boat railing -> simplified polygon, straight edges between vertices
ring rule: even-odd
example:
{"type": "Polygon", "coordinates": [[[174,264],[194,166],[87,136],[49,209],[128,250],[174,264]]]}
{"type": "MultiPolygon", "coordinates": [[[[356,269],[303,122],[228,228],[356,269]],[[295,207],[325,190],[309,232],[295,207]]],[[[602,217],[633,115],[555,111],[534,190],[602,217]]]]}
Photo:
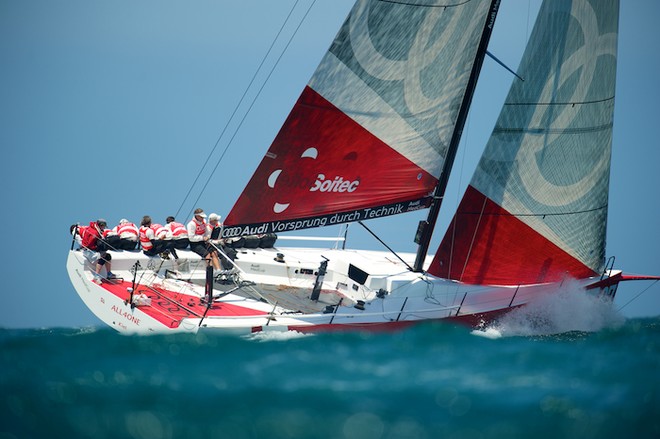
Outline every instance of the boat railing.
{"type": "MultiPolygon", "coordinates": [[[[451,316],[451,311],[459,309],[459,305],[454,305],[411,311],[399,310],[395,310],[375,312],[361,312],[341,313],[337,312],[332,314],[334,319],[339,318],[346,317],[355,318],[353,317],[372,316],[399,315],[399,317],[403,314],[411,315],[415,314],[430,313],[448,311],[451,316]]],[[[314,317],[329,316],[329,314],[321,313],[302,313],[298,314],[286,312],[281,313],[273,312],[275,313],[248,315],[214,316],[210,316],[206,317],[206,320],[231,320],[242,319],[263,318],[268,319],[274,316],[281,317],[290,317],[295,318],[296,315],[303,315],[306,317],[314,317]]],[[[396,321],[400,319],[392,319],[392,321],[396,321]]]]}
{"type": "Polygon", "coordinates": [[[272,305],[274,305],[274,303],[266,297],[255,287],[254,283],[244,280],[246,273],[223,251],[221,246],[217,246],[212,243],[209,244],[222,256],[224,260],[228,262],[232,267],[230,275],[232,278],[235,285],[240,289],[244,289],[248,290],[248,294],[252,294],[254,298],[263,300],[272,305]]]}
{"type": "Polygon", "coordinates": [[[615,256],[611,256],[607,261],[604,268],[603,272],[601,275],[600,280],[602,280],[605,278],[611,276],[607,273],[611,273],[614,267],[615,260],[615,256]]]}
{"type": "Polygon", "coordinates": [[[278,235],[278,240],[288,240],[311,241],[322,241],[337,242],[341,242],[345,241],[345,237],[330,237],[298,236],[284,236],[278,235]]]}
{"type": "Polygon", "coordinates": [[[339,243],[342,243],[341,249],[345,249],[346,236],[329,237],[309,236],[296,236],[282,235],[278,235],[278,240],[302,241],[325,242],[334,242],[334,249],[339,249],[339,243]]]}

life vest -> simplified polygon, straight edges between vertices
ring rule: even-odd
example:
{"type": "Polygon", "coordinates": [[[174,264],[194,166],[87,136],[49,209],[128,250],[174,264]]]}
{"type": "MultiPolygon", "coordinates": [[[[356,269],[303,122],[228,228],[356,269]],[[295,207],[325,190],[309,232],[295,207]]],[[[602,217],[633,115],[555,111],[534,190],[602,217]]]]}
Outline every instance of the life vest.
{"type": "Polygon", "coordinates": [[[149,227],[141,226],[139,230],[139,237],[140,243],[144,251],[147,251],[153,248],[153,244],[150,239],[153,239],[153,230],[149,227]]]}
{"type": "Polygon", "coordinates": [[[175,239],[183,238],[187,238],[188,234],[186,227],[183,224],[175,222],[171,222],[165,227],[168,227],[172,234],[175,239]]]}
{"type": "Polygon", "coordinates": [[[139,235],[139,231],[135,224],[131,223],[125,223],[118,225],[115,229],[116,233],[120,236],[120,238],[128,239],[135,238],[139,235]]]}
{"type": "Polygon", "coordinates": [[[74,229],[74,236],[77,231],[78,237],[79,235],[82,240],[82,236],[85,234],[86,230],[89,226],[78,225],[76,229],[74,229]]]}
{"type": "MultiPolygon", "coordinates": [[[[84,228],[84,229],[81,233],[82,242],[82,246],[91,250],[96,250],[98,238],[100,237],[100,232],[96,223],[97,222],[90,222],[90,225],[84,228]]],[[[79,226],[79,231],[81,228],[79,226]]]]}
{"type": "Polygon", "coordinates": [[[201,241],[200,237],[207,235],[208,231],[208,227],[206,222],[204,220],[200,223],[194,218],[188,225],[189,238],[191,242],[197,242],[201,241]],[[194,229],[192,235],[190,232],[191,229],[194,229]]]}
{"type": "Polygon", "coordinates": [[[158,239],[164,240],[168,240],[172,238],[172,233],[170,229],[166,226],[158,225],[159,227],[154,231],[155,233],[155,237],[158,239]]]}

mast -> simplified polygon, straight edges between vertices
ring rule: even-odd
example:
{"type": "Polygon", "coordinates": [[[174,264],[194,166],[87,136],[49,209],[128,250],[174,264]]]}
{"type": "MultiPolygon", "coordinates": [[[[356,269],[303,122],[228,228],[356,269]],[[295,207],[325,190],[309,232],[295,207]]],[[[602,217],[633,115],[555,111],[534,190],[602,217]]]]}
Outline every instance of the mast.
{"type": "Polygon", "coordinates": [[[420,222],[414,241],[419,245],[413,269],[414,272],[423,272],[423,264],[427,254],[435,224],[437,220],[449,177],[460,141],[471,103],[480,71],[484,60],[497,13],[500,5],[500,0],[492,0],[473,66],[471,71],[466,90],[457,118],[456,125],[448,149],[438,183],[435,188],[427,219],[420,222]]]}

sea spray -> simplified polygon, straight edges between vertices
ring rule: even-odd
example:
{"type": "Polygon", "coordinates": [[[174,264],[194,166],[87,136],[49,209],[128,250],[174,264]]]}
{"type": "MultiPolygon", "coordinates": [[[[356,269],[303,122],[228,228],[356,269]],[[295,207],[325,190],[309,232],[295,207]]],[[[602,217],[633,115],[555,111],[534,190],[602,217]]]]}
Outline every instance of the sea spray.
{"type": "Polygon", "coordinates": [[[581,288],[568,281],[556,294],[547,295],[525,306],[509,312],[493,323],[473,333],[491,338],[496,338],[500,336],[530,336],[559,334],[573,331],[596,332],[606,328],[613,328],[622,325],[625,319],[612,305],[611,299],[587,293],[581,288]]]}

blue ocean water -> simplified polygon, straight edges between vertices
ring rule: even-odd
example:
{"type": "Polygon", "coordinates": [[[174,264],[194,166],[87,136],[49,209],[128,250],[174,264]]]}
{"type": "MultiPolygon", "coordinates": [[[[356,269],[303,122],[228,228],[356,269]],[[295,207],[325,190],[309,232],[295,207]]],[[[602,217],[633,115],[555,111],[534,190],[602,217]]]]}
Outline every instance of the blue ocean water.
{"type": "Polygon", "coordinates": [[[579,331],[566,326],[565,319],[538,315],[532,310],[480,331],[439,323],[426,323],[395,333],[264,334],[246,337],[213,334],[181,335],[126,336],[105,328],[0,330],[0,438],[88,437],[101,438],[188,438],[199,437],[242,438],[547,438],[660,437],[660,318],[628,319],[601,310],[582,317],[579,331]]]}

